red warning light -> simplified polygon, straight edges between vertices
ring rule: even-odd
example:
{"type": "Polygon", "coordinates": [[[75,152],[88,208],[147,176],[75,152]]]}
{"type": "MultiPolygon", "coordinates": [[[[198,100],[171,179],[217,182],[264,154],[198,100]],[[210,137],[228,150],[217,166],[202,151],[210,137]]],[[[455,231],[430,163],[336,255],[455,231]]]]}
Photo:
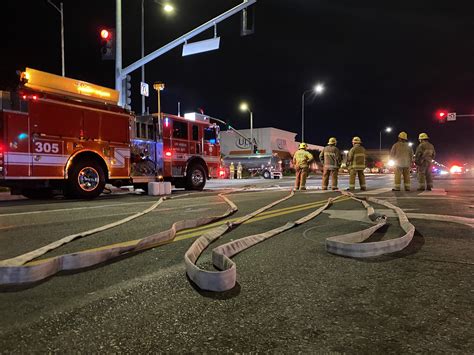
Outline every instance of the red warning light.
{"type": "Polygon", "coordinates": [[[100,33],[100,35],[102,39],[107,40],[110,38],[110,32],[108,30],[104,29],[102,29],[100,33]]]}
{"type": "Polygon", "coordinates": [[[448,114],[448,111],[443,109],[441,110],[436,111],[436,115],[435,115],[437,119],[441,122],[445,122],[447,118],[448,114]]]}

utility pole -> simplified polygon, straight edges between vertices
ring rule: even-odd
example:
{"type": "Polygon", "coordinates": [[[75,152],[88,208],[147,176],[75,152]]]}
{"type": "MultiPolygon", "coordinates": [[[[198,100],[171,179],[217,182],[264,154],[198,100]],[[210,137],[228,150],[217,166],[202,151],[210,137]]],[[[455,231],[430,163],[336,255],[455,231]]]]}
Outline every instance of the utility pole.
{"type": "Polygon", "coordinates": [[[119,105],[124,105],[124,101],[125,101],[123,97],[124,93],[122,89],[122,7],[121,0],[116,0],[116,47],[115,70],[115,89],[120,92],[119,99],[119,105]]]}
{"type": "MultiPolygon", "coordinates": [[[[141,58],[145,57],[144,56],[145,35],[144,30],[144,0],[142,0],[141,3],[141,58]]],[[[144,63],[141,67],[141,82],[145,83],[145,65],[144,63]]],[[[141,95],[142,105],[142,115],[144,115],[146,110],[145,106],[146,104],[144,95],[141,95]]]]}
{"type": "Polygon", "coordinates": [[[64,42],[64,18],[63,3],[61,2],[59,7],[56,5],[50,0],[48,0],[48,3],[52,6],[60,13],[61,23],[61,50],[62,70],[62,75],[64,78],[65,74],[65,63],[64,42]]]}

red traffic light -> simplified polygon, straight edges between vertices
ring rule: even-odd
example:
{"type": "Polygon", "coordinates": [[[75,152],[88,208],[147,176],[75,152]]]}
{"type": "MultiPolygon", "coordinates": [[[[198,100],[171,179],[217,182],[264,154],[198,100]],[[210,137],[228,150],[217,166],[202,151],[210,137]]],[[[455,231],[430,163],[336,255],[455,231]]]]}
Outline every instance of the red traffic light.
{"type": "Polygon", "coordinates": [[[446,110],[441,109],[441,110],[436,111],[436,117],[439,121],[443,122],[447,120],[446,119],[448,115],[448,111],[446,110]]]}
{"type": "Polygon", "coordinates": [[[111,39],[110,38],[110,32],[108,30],[104,29],[102,29],[100,33],[101,38],[105,40],[111,39]]]}

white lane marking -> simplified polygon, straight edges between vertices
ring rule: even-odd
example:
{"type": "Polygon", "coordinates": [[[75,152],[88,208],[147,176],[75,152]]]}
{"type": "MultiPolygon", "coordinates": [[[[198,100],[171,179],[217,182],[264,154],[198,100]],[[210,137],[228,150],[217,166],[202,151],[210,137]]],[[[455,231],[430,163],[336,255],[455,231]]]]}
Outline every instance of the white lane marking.
{"type": "Polygon", "coordinates": [[[392,188],[380,188],[378,189],[358,192],[357,195],[376,195],[384,193],[391,191],[392,191],[392,188]]]}
{"type": "MultiPolygon", "coordinates": [[[[40,214],[46,213],[65,212],[81,210],[87,209],[110,208],[122,207],[126,205],[133,205],[150,204],[150,200],[146,202],[136,202],[126,203],[114,204],[94,206],[81,207],[61,209],[47,210],[32,211],[24,212],[9,213],[5,214],[0,214],[0,217],[6,217],[23,215],[40,214]]],[[[164,211],[176,209],[182,209],[182,207],[177,207],[175,208],[158,208],[157,211],[164,211]]],[[[201,204],[189,205],[186,207],[202,206],[202,202],[201,204]]],[[[220,202],[216,202],[213,204],[221,204],[220,202]]],[[[132,212],[124,213],[125,214],[129,214],[132,212]]],[[[118,214],[113,214],[116,215],[118,214]]]]}
{"type": "Polygon", "coordinates": [[[425,191],[418,194],[420,196],[443,196],[447,195],[447,191],[446,193],[445,189],[440,188],[438,189],[432,189],[432,191],[425,191]]]}
{"type": "MultiPolygon", "coordinates": [[[[436,221],[449,222],[461,224],[474,228],[474,218],[470,218],[450,215],[429,214],[421,213],[416,213],[410,212],[406,214],[408,218],[417,219],[436,221]]],[[[329,214],[329,218],[335,218],[348,220],[353,221],[366,221],[371,223],[367,216],[366,211],[362,210],[327,210],[322,213],[329,214]]],[[[387,217],[391,217],[395,218],[397,217],[396,213],[392,210],[388,209],[376,209],[376,212],[386,215],[387,217]]],[[[414,209],[403,209],[406,211],[414,209]]]]}

